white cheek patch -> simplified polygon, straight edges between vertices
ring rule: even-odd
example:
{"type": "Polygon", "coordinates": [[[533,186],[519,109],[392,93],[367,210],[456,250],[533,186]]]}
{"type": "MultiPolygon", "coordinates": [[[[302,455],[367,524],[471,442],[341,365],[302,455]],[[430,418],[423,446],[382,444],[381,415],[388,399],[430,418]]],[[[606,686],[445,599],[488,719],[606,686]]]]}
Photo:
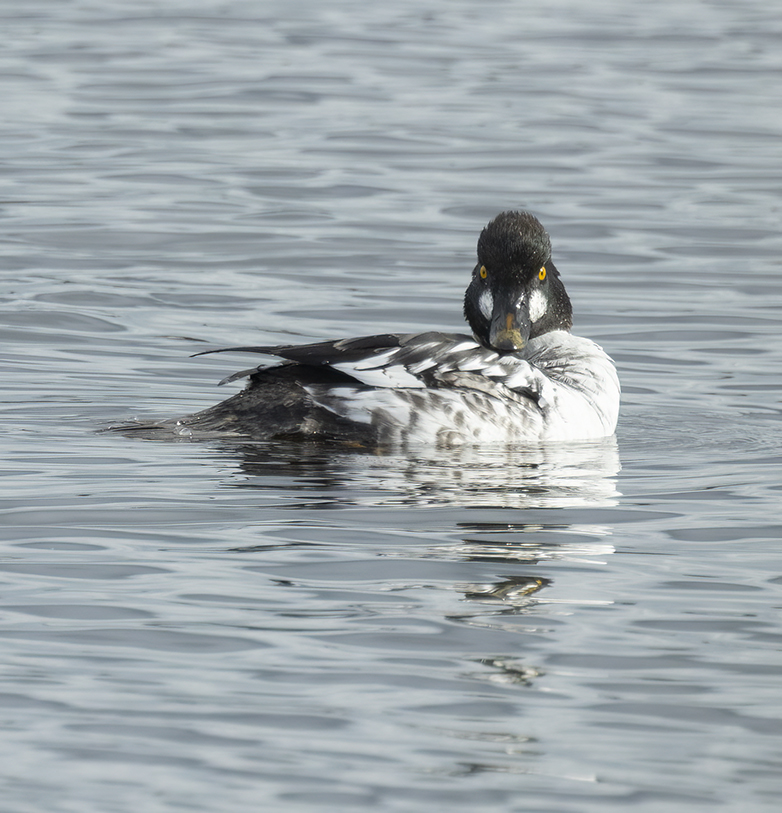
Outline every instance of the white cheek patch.
{"type": "Polygon", "coordinates": [[[481,313],[488,321],[492,318],[493,310],[493,296],[489,290],[485,290],[480,295],[478,302],[478,306],[481,313]]]}
{"type": "Polygon", "coordinates": [[[539,321],[545,314],[548,308],[548,303],[545,294],[539,290],[534,290],[530,296],[529,307],[530,320],[533,322],[539,321]]]}

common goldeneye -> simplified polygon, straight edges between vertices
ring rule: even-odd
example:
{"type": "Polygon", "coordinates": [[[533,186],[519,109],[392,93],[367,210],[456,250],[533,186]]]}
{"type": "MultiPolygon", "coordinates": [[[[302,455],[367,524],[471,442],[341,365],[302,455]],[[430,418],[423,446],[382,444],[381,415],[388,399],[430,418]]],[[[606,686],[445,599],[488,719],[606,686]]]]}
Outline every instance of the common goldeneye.
{"type": "Polygon", "coordinates": [[[242,351],[278,357],[284,362],[237,372],[220,383],[248,377],[246,389],[214,406],[186,417],[154,425],[181,435],[255,439],[290,438],[337,441],[364,446],[404,445],[420,443],[442,446],[593,439],[612,435],[617,424],[620,388],[613,362],[595,342],[571,334],[572,308],[560,275],[551,259],[551,242],[541,223],[530,213],[510,211],[498,215],[484,228],[477,243],[477,263],[464,297],[464,314],[474,336],[452,333],[386,334],[301,345],[235,347],[204,352],[242,351]]]}

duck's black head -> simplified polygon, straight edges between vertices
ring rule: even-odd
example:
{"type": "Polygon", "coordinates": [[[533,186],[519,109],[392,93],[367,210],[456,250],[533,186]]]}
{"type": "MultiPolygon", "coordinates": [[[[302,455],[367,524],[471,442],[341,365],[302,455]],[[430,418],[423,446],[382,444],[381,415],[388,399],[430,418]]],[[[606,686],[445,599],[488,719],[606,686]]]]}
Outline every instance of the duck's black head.
{"type": "Polygon", "coordinates": [[[528,340],[553,330],[569,330],[572,325],[572,307],[559,274],[552,262],[550,238],[539,221],[530,213],[509,211],[499,215],[484,228],[478,241],[478,261],[465,295],[464,314],[477,339],[484,345],[501,352],[521,351],[528,340]]]}

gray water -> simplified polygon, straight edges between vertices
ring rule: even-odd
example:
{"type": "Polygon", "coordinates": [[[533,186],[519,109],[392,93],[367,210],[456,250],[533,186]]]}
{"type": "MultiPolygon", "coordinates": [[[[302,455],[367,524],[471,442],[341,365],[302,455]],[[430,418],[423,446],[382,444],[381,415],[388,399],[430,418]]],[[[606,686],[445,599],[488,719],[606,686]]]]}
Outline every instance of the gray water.
{"type": "Polygon", "coordinates": [[[2,813],[233,811],[776,811],[782,803],[782,349],[782,236],[782,18],[778,4],[752,0],[480,2],[398,0],[394,3],[224,0],[30,0],[0,8],[0,269],[3,470],[0,575],[0,766],[2,813]],[[529,208],[547,225],[576,310],[576,332],[596,339],[616,359],[625,395],[616,440],[509,453],[486,450],[382,456],[273,445],[141,441],[95,431],[114,421],[177,416],[214,403],[238,387],[214,388],[220,378],[253,362],[242,356],[188,357],[206,347],[303,341],[376,332],[462,329],[460,306],[481,226],[506,208],[529,208]]]}

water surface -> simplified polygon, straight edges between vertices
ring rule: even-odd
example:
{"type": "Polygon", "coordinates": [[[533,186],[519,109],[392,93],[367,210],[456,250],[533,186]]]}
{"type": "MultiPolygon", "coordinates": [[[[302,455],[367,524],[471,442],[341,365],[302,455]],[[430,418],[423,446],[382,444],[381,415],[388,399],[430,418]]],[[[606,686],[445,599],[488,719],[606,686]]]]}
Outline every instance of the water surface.
{"type": "Polygon", "coordinates": [[[3,12],[0,276],[4,447],[0,538],[3,809],[13,813],[123,813],[127,811],[360,810],[625,811],[778,810],[782,790],[780,481],[782,111],[778,14],[763,2],[623,3],[398,2],[389,7],[350,2],[61,2],[36,0],[3,12]],[[461,303],[481,226],[505,208],[530,208],[545,222],[575,307],[577,332],[595,339],[617,360],[625,396],[616,440],[510,452],[486,449],[384,456],[291,446],[139,442],[95,430],[116,420],[183,415],[227,395],[213,385],[248,359],[188,355],[211,346],[290,342],[385,331],[461,330],[461,303]]]}

